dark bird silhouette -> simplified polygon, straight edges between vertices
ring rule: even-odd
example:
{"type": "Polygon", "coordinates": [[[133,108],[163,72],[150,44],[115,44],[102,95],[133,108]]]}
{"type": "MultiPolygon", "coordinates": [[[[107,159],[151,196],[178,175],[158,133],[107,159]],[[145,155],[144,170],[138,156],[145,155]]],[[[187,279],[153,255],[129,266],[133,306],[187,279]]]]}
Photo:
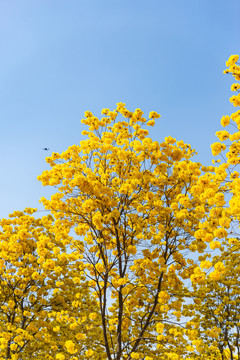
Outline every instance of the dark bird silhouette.
{"type": "Polygon", "coordinates": [[[50,149],[51,148],[44,147],[43,150],[45,151],[49,151],[50,149]]]}

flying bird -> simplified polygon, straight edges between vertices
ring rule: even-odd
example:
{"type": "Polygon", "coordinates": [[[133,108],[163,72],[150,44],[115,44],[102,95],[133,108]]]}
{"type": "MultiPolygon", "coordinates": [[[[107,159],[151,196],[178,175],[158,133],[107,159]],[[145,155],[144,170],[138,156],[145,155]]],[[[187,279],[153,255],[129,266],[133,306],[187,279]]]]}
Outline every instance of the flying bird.
{"type": "Polygon", "coordinates": [[[50,149],[51,148],[44,147],[43,150],[45,151],[49,151],[50,149]]]}

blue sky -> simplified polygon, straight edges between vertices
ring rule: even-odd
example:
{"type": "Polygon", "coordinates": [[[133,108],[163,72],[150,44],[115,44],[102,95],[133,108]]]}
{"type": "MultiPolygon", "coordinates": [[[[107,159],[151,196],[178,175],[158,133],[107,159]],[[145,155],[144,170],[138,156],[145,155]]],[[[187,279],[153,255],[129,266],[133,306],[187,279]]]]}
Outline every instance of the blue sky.
{"type": "Polygon", "coordinates": [[[240,54],[239,26],[240,0],[184,0],[180,1],[144,0],[37,0],[0,0],[0,100],[1,138],[0,217],[7,217],[10,212],[28,207],[41,207],[38,201],[41,196],[49,196],[52,190],[43,187],[36,177],[48,168],[45,159],[46,154],[41,148],[49,147],[51,152],[62,152],[70,145],[80,143],[83,126],[80,121],[85,110],[90,110],[98,115],[103,107],[114,108],[116,102],[125,102],[130,111],[138,107],[147,112],[154,110],[163,115],[151,135],[156,140],[162,141],[164,137],[170,135],[190,143],[198,152],[197,160],[207,164],[212,160],[210,144],[215,141],[215,131],[219,130],[220,117],[234,111],[229,102],[231,78],[223,74],[225,62],[231,54],[240,54]]]}

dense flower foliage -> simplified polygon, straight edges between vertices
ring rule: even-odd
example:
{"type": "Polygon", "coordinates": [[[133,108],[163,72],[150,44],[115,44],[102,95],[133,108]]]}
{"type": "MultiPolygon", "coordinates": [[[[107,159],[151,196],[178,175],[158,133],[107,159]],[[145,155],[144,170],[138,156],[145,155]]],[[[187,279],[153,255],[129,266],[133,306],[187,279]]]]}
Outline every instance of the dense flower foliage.
{"type": "MultiPolygon", "coordinates": [[[[240,359],[239,336],[239,251],[240,183],[238,169],[240,158],[240,110],[222,117],[221,124],[225,129],[232,127],[233,131],[221,130],[216,133],[219,141],[211,145],[213,156],[217,157],[209,167],[194,161],[195,150],[189,145],[168,136],[161,141],[153,141],[148,132],[160,119],[160,115],[152,110],[147,117],[139,108],[133,112],[127,109],[124,103],[118,103],[116,109],[102,109],[102,116],[98,117],[87,111],[82,122],[88,128],[81,133],[86,138],[77,145],[71,146],[61,154],[54,153],[45,160],[51,166],[38,177],[44,186],[54,186],[56,190],[50,199],[42,198],[41,202],[51,214],[37,219],[35,209],[27,209],[23,212],[16,212],[0,222],[0,359],[39,359],[80,360],[87,359],[128,360],[132,359],[147,360],[240,359]]],[[[240,81],[240,68],[237,54],[229,58],[225,72],[233,75],[236,81],[240,81]]],[[[240,105],[239,83],[234,83],[231,88],[235,95],[229,99],[236,108],[240,105]]]]}

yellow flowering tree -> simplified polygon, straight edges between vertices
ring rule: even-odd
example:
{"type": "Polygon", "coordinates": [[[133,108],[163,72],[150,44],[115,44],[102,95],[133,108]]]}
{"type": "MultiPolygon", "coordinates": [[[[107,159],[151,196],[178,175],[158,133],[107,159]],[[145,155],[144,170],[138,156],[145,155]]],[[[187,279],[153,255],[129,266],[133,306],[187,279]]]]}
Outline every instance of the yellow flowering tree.
{"type": "MultiPolygon", "coordinates": [[[[216,133],[219,141],[211,145],[213,155],[219,158],[214,161],[214,166],[205,167],[191,159],[195,153],[191,146],[168,136],[161,141],[153,141],[149,135],[149,130],[161,116],[152,110],[146,118],[140,108],[130,112],[123,103],[118,103],[115,110],[103,109],[101,117],[96,117],[88,110],[81,122],[89,128],[81,133],[86,138],[77,145],[71,146],[61,154],[55,153],[46,159],[51,168],[38,177],[44,186],[54,186],[56,191],[49,200],[42,197],[41,202],[51,214],[37,220],[34,208],[11,214],[9,219],[1,219],[0,225],[0,360],[44,359],[53,360],[129,360],[133,359],[146,360],[162,359],[177,360],[227,360],[240,359],[239,344],[239,261],[240,179],[237,167],[240,161],[240,110],[235,111],[231,116],[225,116],[220,120],[223,127],[232,127],[234,131],[221,130],[216,133]]],[[[229,58],[225,72],[233,75],[236,81],[240,81],[240,68],[237,54],[229,58]]],[[[234,83],[231,88],[235,95],[229,99],[236,108],[240,105],[240,84],[234,83]]]]}
{"type": "MultiPolygon", "coordinates": [[[[56,350],[64,359],[66,354],[69,354],[72,340],[81,339],[82,343],[78,359],[83,359],[86,348],[85,337],[91,338],[92,329],[87,319],[95,309],[96,301],[92,300],[89,294],[88,288],[84,283],[84,278],[79,272],[79,263],[74,253],[66,255],[67,250],[64,241],[70,236],[63,228],[61,239],[57,238],[54,233],[54,227],[58,225],[51,216],[45,216],[41,219],[37,219],[33,216],[36,210],[28,208],[24,212],[16,211],[7,219],[1,219],[0,224],[1,228],[0,235],[0,359],[55,359],[56,350]],[[82,282],[81,288],[76,291],[75,284],[76,278],[82,282]]],[[[98,331],[94,329],[94,337],[98,331]]]]}
{"type": "Polygon", "coordinates": [[[204,283],[199,285],[194,284],[191,296],[193,304],[187,305],[184,312],[187,316],[191,316],[191,320],[187,324],[187,334],[192,344],[192,355],[197,353],[199,358],[210,358],[214,355],[214,359],[230,359],[232,360],[240,358],[240,316],[239,312],[240,298],[240,272],[239,249],[226,245],[228,249],[220,255],[215,256],[212,260],[214,266],[210,268],[204,283]]]}
{"type": "MultiPolygon", "coordinates": [[[[41,237],[49,237],[45,234],[40,221],[36,219],[31,215],[35,209],[26,209],[26,212],[15,212],[10,215],[10,219],[2,219],[0,223],[1,228],[0,237],[0,343],[0,359],[18,359],[19,353],[24,353],[27,347],[31,354],[41,349],[41,339],[43,335],[39,329],[46,327],[43,325],[46,318],[50,303],[46,300],[51,288],[45,280],[45,276],[38,262],[36,238],[41,237]]],[[[29,358],[27,354],[25,359],[29,358]]]]}
{"type": "MultiPolygon", "coordinates": [[[[120,102],[115,110],[103,109],[101,119],[95,116],[88,110],[82,123],[89,127],[81,133],[88,138],[77,145],[73,145],[61,154],[54,153],[46,160],[52,168],[43,172],[39,179],[45,185],[55,186],[57,190],[50,200],[41,199],[46,209],[50,210],[64,228],[74,229],[76,236],[70,240],[71,249],[82,259],[81,270],[88,280],[89,289],[97,301],[96,313],[90,320],[94,322],[94,318],[98,313],[101,318],[102,339],[96,336],[95,342],[101,344],[105,350],[104,359],[152,359],[157,357],[161,359],[178,357],[186,352],[184,346],[186,339],[184,329],[179,323],[185,290],[185,282],[193,273],[195,266],[189,252],[194,251],[203,252],[212,238],[207,232],[202,236],[193,236],[199,228],[199,224],[209,213],[209,207],[204,198],[199,199],[199,192],[203,192],[210,181],[214,167],[203,167],[191,159],[195,151],[188,145],[169,136],[163,142],[153,141],[149,136],[148,128],[153,126],[160,115],[152,110],[147,119],[141,110],[130,111],[120,102]],[[206,174],[201,183],[198,182],[201,172],[206,174]]],[[[95,359],[97,355],[94,342],[89,343],[86,357],[95,359]]],[[[61,238],[61,230],[55,228],[56,235],[61,238]]],[[[212,194],[216,195],[217,187],[212,186],[212,194]]],[[[81,343],[75,341],[76,352],[81,343]]],[[[81,288],[81,281],[75,286],[81,288]]]]}
{"type": "MultiPolygon", "coordinates": [[[[223,116],[221,120],[221,126],[229,129],[215,132],[220,142],[211,145],[213,155],[220,158],[213,161],[216,166],[205,191],[201,193],[200,199],[205,197],[207,201],[211,208],[204,222],[199,223],[199,230],[195,233],[195,237],[207,233],[211,237],[208,249],[205,254],[199,257],[200,263],[195,269],[191,278],[193,285],[193,290],[189,293],[192,303],[184,307],[183,315],[191,318],[186,327],[186,332],[189,338],[191,358],[204,359],[240,359],[240,348],[239,344],[240,328],[239,303],[240,299],[239,276],[240,262],[239,258],[240,250],[239,230],[240,210],[240,182],[239,177],[240,149],[240,109],[229,115],[223,116]],[[218,249],[217,255],[212,254],[214,249],[218,249]],[[217,192],[210,189],[214,187],[217,192]],[[199,273],[203,277],[198,277],[199,273]]],[[[238,55],[231,55],[226,64],[227,68],[224,73],[232,75],[236,81],[240,81],[240,67],[238,55]]],[[[230,97],[230,102],[236,107],[240,107],[240,84],[235,82],[230,86],[236,95],[230,97]]],[[[198,182],[202,181],[205,176],[199,178],[198,182]]]]}

